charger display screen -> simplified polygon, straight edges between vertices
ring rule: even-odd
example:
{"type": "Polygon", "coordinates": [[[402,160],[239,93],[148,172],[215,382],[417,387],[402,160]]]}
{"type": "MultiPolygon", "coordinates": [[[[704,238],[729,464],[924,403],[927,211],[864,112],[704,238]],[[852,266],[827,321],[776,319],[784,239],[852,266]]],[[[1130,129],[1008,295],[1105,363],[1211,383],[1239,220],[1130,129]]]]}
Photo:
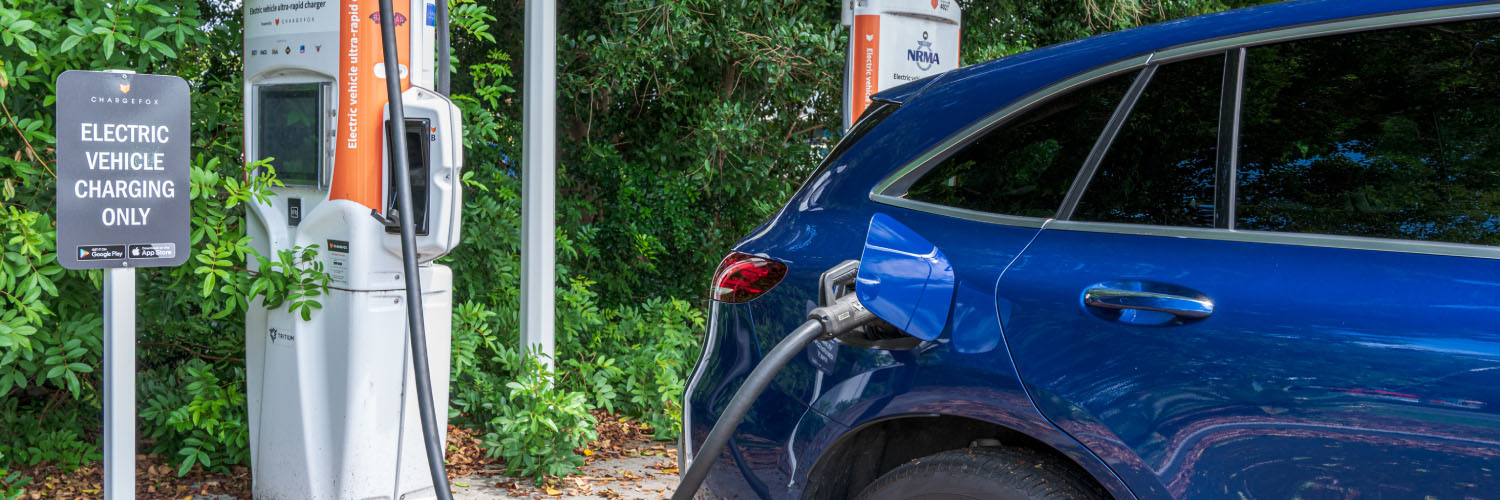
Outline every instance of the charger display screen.
{"type": "Polygon", "coordinates": [[[320,186],[325,155],[323,145],[323,109],[325,85],[317,83],[262,85],[258,87],[257,102],[259,106],[256,131],[258,159],[274,158],[271,163],[279,179],[287,186],[320,186]]]}

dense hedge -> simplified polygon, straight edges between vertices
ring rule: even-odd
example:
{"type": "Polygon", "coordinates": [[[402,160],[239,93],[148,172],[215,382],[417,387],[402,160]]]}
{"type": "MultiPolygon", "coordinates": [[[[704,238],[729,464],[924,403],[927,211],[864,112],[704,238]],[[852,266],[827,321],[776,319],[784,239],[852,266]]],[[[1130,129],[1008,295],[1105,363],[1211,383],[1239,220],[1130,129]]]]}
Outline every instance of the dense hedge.
{"type": "MultiPolygon", "coordinates": [[[[465,239],[445,262],[456,270],[452,421],[483,430],[488,450],[524,474],[566,473],[579,460],[571,451],[591,437],[591,408],[642,417],[665,440],[677,436],[682,385],[702,332],[704,282],[728,247],[784,201],[837,137],[837,96],[843,55],[837,2],[680,0],[563,1],[560,10],[559,92],[558,371],[549,373],[518,351],[519,105],[509,54],[521,54],[523,0],[452,0],[455,23],[455,100],[465,112],[468,153],[465,239]]],[[[193,89],[192,254],[187,266],[139,271],[139,386],[141,429],[150,450],[175,457],[183,472],[195,467],[218,469],[247,462],[242,333],[246,302],[254,295],[314,314],[320,277],[296,265],[306,255],[255,256],[244,234],[244,205],[265,194],[265,182],[245,183],[246,159],[241,157],[241,14],[229,2],[156,0],[0,0],[0,429],[0,497],[12,496],[5,467],[47,461],[73,467],[100,457],[100,272],[63,271],[54,261],[53,81],[62,70],[121,68],[186,77],[193,89]],[[248,272],[247,259],[265,259],[262,275],[248,272]]],[[[1223,8],[1219,1],[1152,2],[1083,0],[1059,2],[964,2],[966,64],[1131,24],[1223,8]]]]}

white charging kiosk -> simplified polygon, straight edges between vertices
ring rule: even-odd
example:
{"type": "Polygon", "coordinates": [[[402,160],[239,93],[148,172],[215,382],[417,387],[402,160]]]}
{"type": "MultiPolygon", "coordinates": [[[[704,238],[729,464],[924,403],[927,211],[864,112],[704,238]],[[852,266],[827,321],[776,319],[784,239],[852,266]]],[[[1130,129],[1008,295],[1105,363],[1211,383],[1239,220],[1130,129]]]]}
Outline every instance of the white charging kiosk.
{"type": "Polygon", "coordinates": [[[434,496],[426,463],[411,366],[399,235],[370,212],[388,214],[395,201],[386,153],[388,128],[408,144],[421,282],[433,396],[440,429],[446,429],[453,279],[449,268],[430,262],[455,248],[460,234],[462,135],[459,111],[446,98],[433,91],[435,4],[428,0],[394,1],[405,123],[393,128],[387,121],[387,96],[377,0],[245,0],[244,41],[245,156],[248,162],[269,157],[284,187],[275,189],[269,204],[253,205],[248,232],[262,256],[309,245],[318,248],[317,260],[332,279],[330,292],[308,322],[282,308],[267,310],[258,299],[252,304],[246,320],[246,354],[253,491],[258,499],[372,499],[427,498],[434,496]]]}

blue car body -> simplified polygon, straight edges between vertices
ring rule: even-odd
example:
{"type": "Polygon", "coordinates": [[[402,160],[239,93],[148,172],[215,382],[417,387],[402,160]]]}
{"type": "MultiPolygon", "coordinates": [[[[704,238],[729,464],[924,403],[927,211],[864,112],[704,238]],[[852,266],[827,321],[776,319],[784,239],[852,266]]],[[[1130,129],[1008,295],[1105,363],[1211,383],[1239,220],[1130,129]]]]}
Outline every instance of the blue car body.
{"type": "Polygon", "coordinates": [[[1100,71],[1133,71],[1186,48],[1247,43],[1248,37],[1363,29],[1386,22],[1425,22],[1452,17],[1500,16],[1491,6],[1456,2],[1298,1],[1209,15],[1088,38],[959,69],[877,95],[889,115],[822,166],[779,212],[734,249],[784,262],[789,273],[775,289],[746,304],[714,303],[704,350],[685,395],[685,461],[757,361],[820,304],[819,274],[845,260],[859,259],[872,218],[881,213],[918,232],[945,253],[957,278],[951,313],[939,337],[897,349],[820,340],[784,369],[756,403],[704,484],[711,496],[733,498],[846,498],[898,463],[995,435],[1001,445],[1030,447],[1065,456],[1115,498],[1500,498],[1500,253],[1485,247],[1202,228],[1152,228],[938,210],[883,191],[909,166],[944,149],[991,117],[1069,79],[1100,71]],[[1213,299],[1211,317],[1163,325],[1149,313],[1103,317],[1080,303],[1086,290],[1188,290],[1213,299]]]}

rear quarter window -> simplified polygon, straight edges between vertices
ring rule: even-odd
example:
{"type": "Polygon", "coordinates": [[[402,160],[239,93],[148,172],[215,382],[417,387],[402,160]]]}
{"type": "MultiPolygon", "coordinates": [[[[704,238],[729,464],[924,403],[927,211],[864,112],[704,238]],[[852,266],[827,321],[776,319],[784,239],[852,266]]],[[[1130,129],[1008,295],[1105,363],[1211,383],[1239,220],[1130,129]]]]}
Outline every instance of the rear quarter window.
{"type": "Polygon", "coordinates": [[[906,199],[959,208],[1014,216],[1051,217],[1055,215],[1083,162],[1136,75],[1132,72],[1103,80],[1046,101],[980,136],[940,162],[911,185],[905,194],[906,199]]]}

